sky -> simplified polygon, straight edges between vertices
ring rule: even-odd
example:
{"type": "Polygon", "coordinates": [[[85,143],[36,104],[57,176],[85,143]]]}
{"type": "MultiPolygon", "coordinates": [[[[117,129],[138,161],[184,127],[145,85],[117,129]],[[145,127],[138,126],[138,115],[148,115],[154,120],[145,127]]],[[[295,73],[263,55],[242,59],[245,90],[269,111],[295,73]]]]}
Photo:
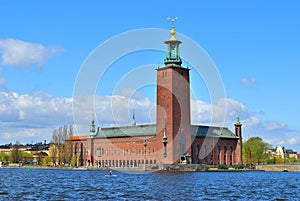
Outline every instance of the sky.
{"type": "Polygon", "coordinates": [[[193,1],[186,2],[178,1],[77,1],[51,1],[47,2],[31,1],[10,1],[2,0],[0,6],[0,144],[14,143],[18,140],[22,143],[34,143],[46,140],[49,142],[53,131],[64,125],[75,125],[75,135],[88,135],[90,120],[95,118],[99,127],[130,125],[133,110],[138,124],[155,123],[155,89],[156,69],[163,65],[164,53],[164,40],[168,39],[171,23],[166,18],[178,16],[179,20],[174,23],[178,39],[182,40],[183,65],[191,68],[192,116],[192,123],[210,125],[222,123],[231,129],[237,116],[242,120],[244,140],[257,136],[274,146],[283,146],[300,152],[299,98],[300,72],[300,3],[296,1],[193,1]],[[202,49],[199,66],[192,62],[197,56],[191,56],[197,51],[188,45],[190,40],[202,49]],[[219,83],[219,79],[225,96],[221,96],[210,83],[219,83]],[[216,121],[210,120],[213,112],[217,117],[216,121]],[[214,73],[208,70],[211,63],[214,73]],[[213,98],[213,94],[217,94],[218,99],[213,98]],[[122,48],[129,49],[122,53],[122,48]]]}

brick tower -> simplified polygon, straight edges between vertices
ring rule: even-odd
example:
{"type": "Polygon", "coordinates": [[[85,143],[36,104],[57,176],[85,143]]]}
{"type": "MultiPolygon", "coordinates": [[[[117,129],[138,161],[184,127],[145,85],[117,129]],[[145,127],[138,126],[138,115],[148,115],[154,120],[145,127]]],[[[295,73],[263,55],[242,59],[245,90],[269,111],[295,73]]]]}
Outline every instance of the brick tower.
{"type": "Polygon", "coordinates": [[[239,138],[237,142],[235,153],[236,154],[235,161],[236,159],[235,164],[242,164],[242,125],[239,118],[238,116],[234,125],[235,127],[235,135],[239,138]]]}
{"type": "Polygon", "coordinates": [[[191,145],[191,133],[190,110],[190,94],[189,69],[181,66],[182,62],[179,52],[179,46],[182,42],[175,38],[174,22],[177,18],[174,19],[171,19],[172,23],[172,28],[170,32],[171,36],[165,43],[167,46],[167,54],[164,62],[165,66],[157,69],[157,91],[156,128],[158,148],[160,152],[158,157],[160,162],[164,164],[177,164],[181,159],[191,155],[190,149],[191,145]]]}

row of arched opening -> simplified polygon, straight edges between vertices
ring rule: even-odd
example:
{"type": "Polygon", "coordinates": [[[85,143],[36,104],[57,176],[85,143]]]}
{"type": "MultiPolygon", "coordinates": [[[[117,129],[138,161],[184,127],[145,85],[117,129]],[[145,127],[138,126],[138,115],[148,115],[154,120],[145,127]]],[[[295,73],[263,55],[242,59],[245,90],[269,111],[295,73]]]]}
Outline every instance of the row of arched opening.
{"type": "Polygon", "coordinates": [[[146,165],[155,166],[156,164],[156,160],[96,160],[96,166],[99,167],[108,167],[125,168],[136,168],[143,167],[146,163],[146,165]]]}

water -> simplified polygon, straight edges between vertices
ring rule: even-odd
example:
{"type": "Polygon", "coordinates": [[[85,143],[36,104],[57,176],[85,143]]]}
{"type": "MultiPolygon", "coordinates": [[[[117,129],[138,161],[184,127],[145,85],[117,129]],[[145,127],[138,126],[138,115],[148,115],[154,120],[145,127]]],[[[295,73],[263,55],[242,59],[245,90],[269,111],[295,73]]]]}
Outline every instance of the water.
{"type": "Polygon", "coordinates": [[[2,168],[0,171],[0,200],[300,200],[300,173],[284,172],[203,172],[181,173],[158,172],[146,174],[131,174],[113,171],[116,177],[107,177],[108,171],[59,170],[39,169],[11,169],[6,169],[2,168]]]}

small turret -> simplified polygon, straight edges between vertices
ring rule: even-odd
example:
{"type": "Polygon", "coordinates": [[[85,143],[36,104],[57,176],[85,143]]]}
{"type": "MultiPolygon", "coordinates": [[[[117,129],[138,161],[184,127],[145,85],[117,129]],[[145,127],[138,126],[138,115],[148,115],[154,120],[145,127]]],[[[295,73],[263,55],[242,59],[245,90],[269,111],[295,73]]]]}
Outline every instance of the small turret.
{"type": "Polygon", "coordinates": [[[240,120],[239,116],[238,118],[237,116],[235,123],[235,125],[241,125],[240,120]]]}
{"type": "Polygon", "coordinates": [[[242,123],[241,125],[240,119],[241,118],[237,117],[234,125],[235,127],[235,135],[239,137],[241,137],[242,133],[241,132],[242,123]]]}
{"type": "Polygon", "coordinates": [[[96,136],[95,123],[94,119],[93,119],[90,126],[90,137],[93,138],[96,136]]]}
{"type": "Polygon", "coordinates": [[[237,144],[235,152],[236,152],[236,159],[235,164],[237,165],[241,165],[243,163],[242,160],[242,125],[240,121],[239,117],[237,117],[234,125],[235,127],[235,134],[238,138],[237,144]]]}
{"type": "Polygon", "coordinates": [[[136,126],[135,113],[133,110],[132,124],[132,126],[136,126]]]}

